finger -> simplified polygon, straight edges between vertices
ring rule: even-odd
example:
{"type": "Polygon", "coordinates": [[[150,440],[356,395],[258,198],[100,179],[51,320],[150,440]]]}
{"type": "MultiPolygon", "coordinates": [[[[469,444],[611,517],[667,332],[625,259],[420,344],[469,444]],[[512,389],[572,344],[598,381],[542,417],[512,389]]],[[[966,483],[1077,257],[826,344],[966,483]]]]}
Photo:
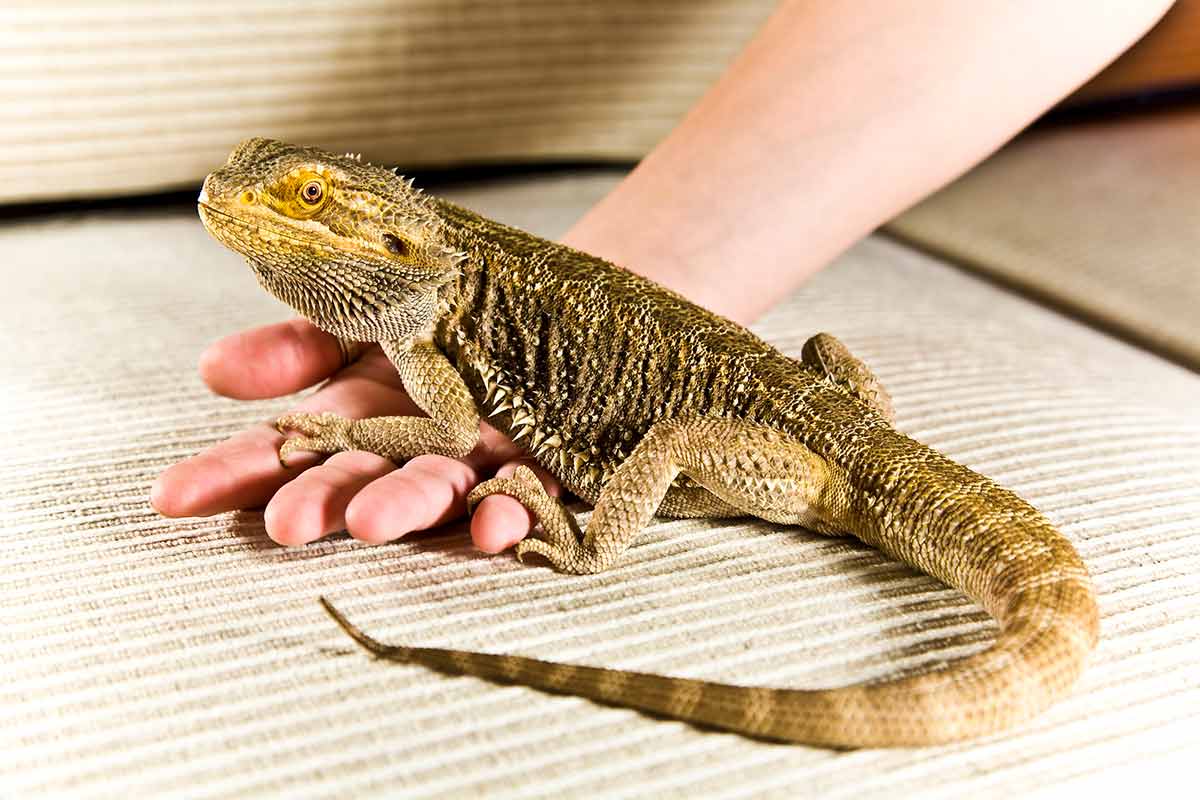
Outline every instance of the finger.
{"type": "Polygon", "coordinates": [[[279,489],[268,503],[264,513],[265,528],[269,537],[280,544],[294,546],[306,544],[329,534],[346,528],[346,511],[353,498],[371,482],[395,470],[397,466],[389,460],[373,454],[359,451],[336,453],[322,464],[309,469],[279,489]]]}
{"type": "Polygon", "coordinates": [[[212,344],[201,356],[199,370],[206,384],[216,393],[238,399],[261,399],[289,394],[310,386],[331,375],[343,366],[343,355],[336,338],[301,318],[259,327],[225,337],[212,344]]]}
{"type": "MultiPolygon", "coordinates": [[[[259,424],[167,469],[156,481],[151,494],[151,502],[159,512],[169,517],[206,516],[230,510],[263,506],[280,487],[320,461],[320,455],[300,451],[291,456],[287,467],[280,463],[278,452],[284,438],[272,425],[259,424]]],[[[371,374],[378,368],[368,363],[360,362],[299,405],[299,411],[332,411],[351,418],[412,414],[416,408],[406,394],[384,381],[392,379],[371,374]]]]}
{"type": "MultiPolygon", "coordinates": [[[[480,502],[471,519],[471,537],[476,547],[483,552],[498,553],[514,545],[527,536],[536,523],[536,518],[517,499],[504,495],[491,495],[480,502]]],[[[499,468],[496,474],[500,477],[510,477],[520,465],[531,467],[549,494],[556,497],[561,496],[561,486],[554,477],[529,458],[510,461],[499,468]]]]}
{"type": "Polygon", "coordinates": [[[381,350],[375,348],[358,361],[345,368],[327,384],[297,405],[295,411],[318,413],[330,411],[349,418],[360,419],[375,416],[402,415],[424,415],[404,390],[398,374],[381,350]]]}
{"type": "Polygon", "coordinates": [[[230,510],[260,506],[284,483],[305,469],[318,463],[320,456],[314,453],[297,453],[285,469],[281,464],[277,454],[284,437],[271,426],[264,423],[256,425],[191,458],[171,466],[158,477],[151,490],[151,503],[158,512],[167,517],[208,516],[230,510]]]}
{"type": "Polygon", "coordinates": [[[479,474],[464,462],[437,455],[422,455],[410,460],[400,468],[372,482],[356,494],[345,511],[346,526],[351,535],[365,542],[381,543],[393,540],[413,531],[431,529],[463,516],[466,511],[466,496],[479,480],[479,474]]]}

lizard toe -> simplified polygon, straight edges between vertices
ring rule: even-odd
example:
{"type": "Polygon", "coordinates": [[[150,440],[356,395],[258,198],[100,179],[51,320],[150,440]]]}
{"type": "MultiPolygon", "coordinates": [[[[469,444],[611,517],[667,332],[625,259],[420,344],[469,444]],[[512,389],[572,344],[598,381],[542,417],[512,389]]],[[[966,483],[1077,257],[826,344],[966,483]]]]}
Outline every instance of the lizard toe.
{"type": "Polygon", "coordinates": [[[319,452],[320,448],[316,442],[306,437],[295,437],[287,439],[280,447],[278,455],[281,465],[288,468],[288,458],[296,452],[313,451],[319,452]]]}
{"type": "Polygon", "coordinates": [[[518,543],[515,547],[516,558],[522,563],[527,563],[526,559],[529,554],[535,554],[541,556],[557,566],[557,562],[562,559],[558,550],[548,543],[537,538],[527,538],[518,543]]]}
{"type": "Polygon", "coordinates": [[[286,439],[279,448],[279,459],[286,468],[288,456],[298,451],[310,451],[328,454],[354,449],[354,444],[350,435],[353,421],[332,413],[316,414],[298,414],[285,415],[277,420],[276,426],[282,432],[294,430],[304,434],[286,439]]]}
{"type": "Polygon", "coordinates": [[[330,430],[349,426],[350,421],[332,412],[319,413],[319,414],[300,412],[281,415],[275,422],[276,429],[283,433],[292,430],[297,431],[307,436],[318,437],[330,430]]]}
{"type": "Polygon", "coordinates": [[[535,554],[544,558],[558,571],[571,574],[591,574],[608,568],[610,561],[603,558],[602,554],[596,552],[577,541],[550,541],[532,536],[518,543],[515,548],[518,560],[527,564],[526,558],[530,554],[535,554]]]}
{"type": "Polygon", "coordinates": [[[539,504],[539,499],[549,496],[544,487],[533,471],[524,465],[518,467],[511,477],[495,477],[478,484],[469,494],[467,498],[468,513],[473,513],[478,503],[487,497],[497,494],[512,496],[528,508],[535,509],[539,504]]]}

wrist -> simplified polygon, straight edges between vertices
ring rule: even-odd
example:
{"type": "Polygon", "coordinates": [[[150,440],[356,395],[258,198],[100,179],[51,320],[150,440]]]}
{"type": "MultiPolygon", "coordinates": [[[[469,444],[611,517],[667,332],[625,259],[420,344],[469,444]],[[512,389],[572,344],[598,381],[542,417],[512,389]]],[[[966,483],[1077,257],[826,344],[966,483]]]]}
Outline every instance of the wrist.
{"type": "Polygon", "coordinates": [[[649,218],[638,213],[635,205],[616,195],[626,187],[622,185],[575,224],[560,240],[566,245],[602,258],[676,292],[702,307],[743,324],[751,322],[777,297],[767,297],[756,302],[745,286],[738,286],[737,269],[732,276],[727,268],[728,263],[696,240],[695,231],[686,225],[649,218]],[[662,235],[662,231],[673,231],[675,235],[662,235]]]}

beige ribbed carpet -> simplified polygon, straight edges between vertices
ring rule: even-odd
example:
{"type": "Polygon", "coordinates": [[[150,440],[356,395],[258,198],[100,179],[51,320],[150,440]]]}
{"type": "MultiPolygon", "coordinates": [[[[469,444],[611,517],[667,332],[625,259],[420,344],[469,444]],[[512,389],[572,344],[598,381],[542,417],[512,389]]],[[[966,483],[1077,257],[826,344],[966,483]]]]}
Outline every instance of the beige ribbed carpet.
{"type": "Polygon", "coordinates": [[[889,230],[907,240],[976,269],[1188,365],[1200,370],[1200,108],[1036,130],[1024,135],[970,173],[889,224],[889,230]]]}
{"type": "Polygon", "coordinates": [[[635,161],[664,136],[752,35],[774,4],[766,0],[670,0],[650,4],[636,0],[508,0],[502,4],[475,0],[254,0],[189,0],[158,4],[131,0],[68,0],[64,2],[6,4],[0,11],[0,203],[80,196],[119,195],[196,184],[245,136],[265,136],[358,152],[408,168],[441,164],[588,159],[635,161]]]}
{"type": "MultiPolygon", "coordinates": [[[[1199,377],[880,237],[861,244],[762,323],[759,331],[791,353],[819,328],[836,332],[877,369],[894,393],[901,427],[1031,498],[1074,540],[1095,575],[1103,613],[1103,642],[1074,696],[1027,726],[987,741],[923,750],[837,752],[756,742],[575,700],[372,661],[344,638],[314,602],[326,593],[369,630],[387,640],[476,648],[737,682],[812,687],[869,679],[967,654],[985,646],[993,628],[980,611],[957,594],[854,543],[749,521],[677,521],[655,524],[618,569],[595,577],[569,577],[472,552],[460,526],[376,548],[340,536],[294,551],[268,542],[258,512],[174,523],[157,517],[145,501],[151,480],[165,466],[287,405],[237,403],[208,396],[193,366],[206,342],[241,327],[285,316],[237,258],[207,239],[190,209],[152,213],[60,217],[0,226],[5,291],[0,296],[0,524],[4,566],[0,585],[0,797],[363,797],[1012,797],[1081,780],[1153,791],[1173,765],[1194,764],[1200,732],[1200,411],[1199,377]]],[[[552,235],[612,183],[611,174],[518,181],[453,193],[459,200],[552,235]]]]}

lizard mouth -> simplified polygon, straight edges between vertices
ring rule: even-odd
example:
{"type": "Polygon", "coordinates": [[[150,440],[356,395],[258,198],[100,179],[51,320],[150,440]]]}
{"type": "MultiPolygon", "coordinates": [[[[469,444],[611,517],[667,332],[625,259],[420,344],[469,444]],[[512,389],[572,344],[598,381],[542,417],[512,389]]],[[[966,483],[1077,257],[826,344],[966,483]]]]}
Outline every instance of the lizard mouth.
{"type": "Polygon", "coordinates": [[[197,210],[205,229],[224,246],[249,258],[258,269],[272,271],[282,268],[281,258],[294,258],[301,253],[323,262],[335,260],[345,268],[362,270],[372,273],[384,265],[392,276],[414,284],[425,283],[437,278],[441,273],[434,275],[396,263],[388,263],[385,256],[370,248],[332,236],[300,233],[254,215],[247,217],[217,208],[203,192],[197,201],[197,210]]]}
{"type": "Polygon", "coordinates": [[[277,239],[284,239],[300,245],[313,245],[315,240],[300,237],[279,227],[255,221],[254,222],[219,209],[210,204],[202,194],[197,203],[198,212],[205,227],[213,236],[234,249],[242,250],[234,244],[242,240],[237,237],[223,235],[223,227],[232,224],[246,232],[268,242],[277,239]]]}

